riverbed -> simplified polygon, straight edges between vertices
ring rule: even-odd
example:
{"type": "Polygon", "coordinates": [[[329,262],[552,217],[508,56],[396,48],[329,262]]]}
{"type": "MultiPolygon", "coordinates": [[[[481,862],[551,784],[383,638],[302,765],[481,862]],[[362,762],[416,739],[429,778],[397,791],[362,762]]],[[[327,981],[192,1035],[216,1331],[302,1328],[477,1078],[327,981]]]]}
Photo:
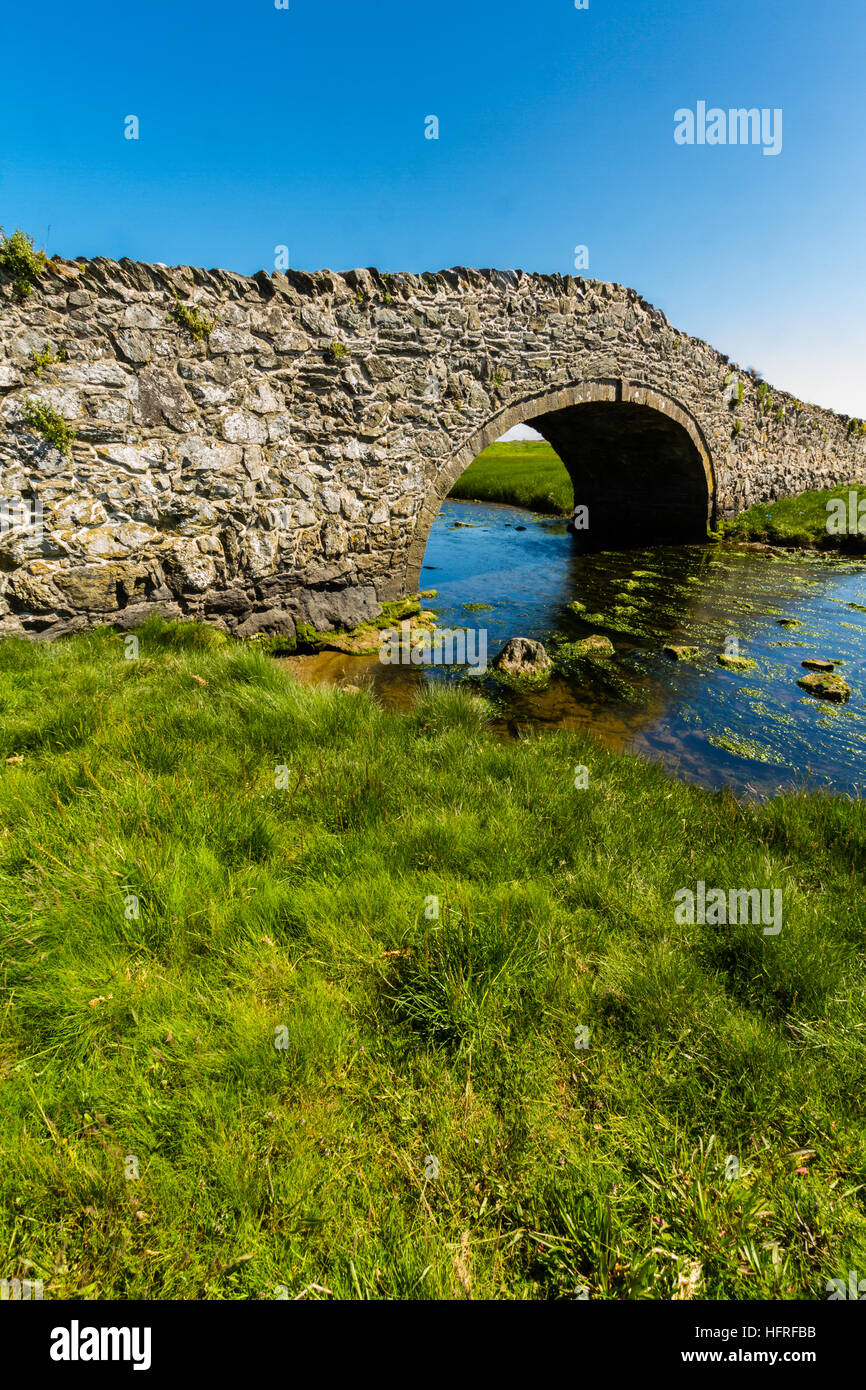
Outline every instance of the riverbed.
{"type": "MultiPolygon", "coordinates": [[[[768,795],[781,788],[800,785],[859,795],[866,779],[866,561],[811,552],[786,552],[712,544],[581,554],[563,522],[509,506],[448,501],[431,529],[421,577],[425,608],[434,610],[441,629],[468,628],[486,636],[489,661],[511,636],[576,639],[599,632],[612,640],[616,656],[573,679],[555,677],[546,690],[522,694],[503,690],[490,677],[475,683],[496,704],[495,728],[505,736],[519,737],[532,728],[586,728],[614,749],[629,749],[662,761],[680,777],[707,786],[729,785],[745,794],[768,795]],[[804,659],[832,660],[852,691],[849,702],[835,705],[805,694],[796,684],[804,659]],[[732,671],[717,664],[716,655],[728,651],[757,662],[754,670],[732,671]],[[698,647],[694,662],[676,661],[663,652],[666,644],[698,647]]],[[[385,704],[406,709],[425,680],[465,680],[464,668],[385,665],[376,658],[327,653],[290,658],[286,663],[301,680],[369,685],[385,704]]]]}

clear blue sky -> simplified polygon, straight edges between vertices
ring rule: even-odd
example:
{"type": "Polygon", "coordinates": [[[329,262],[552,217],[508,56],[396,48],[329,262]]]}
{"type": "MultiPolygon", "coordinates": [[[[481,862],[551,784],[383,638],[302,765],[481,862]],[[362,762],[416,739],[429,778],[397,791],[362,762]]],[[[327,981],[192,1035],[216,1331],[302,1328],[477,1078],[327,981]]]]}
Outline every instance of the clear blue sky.
{"type": "Polygon", "coordinates": [[[854,0],[596,0],[580,12],[571,0],[372,0],[292,0],[286,12],[267,0],[156,0],[138,5],[46,2],[7,9],[3,22],[4,78],[0,94],[0,224],[27,228],[49,251],[256,270],[273,267],[275,244],[287,244],[294,268],[436,269],[457,264],[569,272],[577,243],[589,246],[589,275],[632,285],[682,327],[805,399],[866,416],[866,178],[866,9],[854,0]],[[672,113],[702,100],[711,106],[783,108],[783,150],[777,158],[751,146],[677,146],[672,113]],[[140,119],[140,140],[123,139],[124,117],[140,119]],[[440,118],[440,140],[423,138],[427,115],[440,118]]]}

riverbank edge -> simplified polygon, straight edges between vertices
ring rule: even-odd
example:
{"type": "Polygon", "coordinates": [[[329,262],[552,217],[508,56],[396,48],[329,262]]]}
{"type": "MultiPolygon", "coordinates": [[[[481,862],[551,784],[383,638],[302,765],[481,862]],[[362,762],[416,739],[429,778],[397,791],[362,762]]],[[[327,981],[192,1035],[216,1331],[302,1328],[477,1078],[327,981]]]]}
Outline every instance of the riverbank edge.
{"type": "MultiPolygon", "coordinates": [[[[852,555],[866,554],[866,491],[861,499],[856,485],[845,484],[832,489],[810,491],[766,503],[757,503],[734,517],[721,520],[715,530],[707,529],[707,540],[712,543],[726,541],[765,549],[816,550],[852,555]],[[842,503],[845,511],[845,529],[829,530],[830,514],[829,504],[842,503]],[[852,507],[850,497],[857,499],[852,507]]],[[[446,500],[518,507],[539,516],[567,518],[572,509],[517,500],[512,484],[507,478],[485,480],[483,487],[471,488],[472,464],[446,500]]],[[[550,484],[540,477],[537,500],[541,498],[541,489],[550,484]]]]}

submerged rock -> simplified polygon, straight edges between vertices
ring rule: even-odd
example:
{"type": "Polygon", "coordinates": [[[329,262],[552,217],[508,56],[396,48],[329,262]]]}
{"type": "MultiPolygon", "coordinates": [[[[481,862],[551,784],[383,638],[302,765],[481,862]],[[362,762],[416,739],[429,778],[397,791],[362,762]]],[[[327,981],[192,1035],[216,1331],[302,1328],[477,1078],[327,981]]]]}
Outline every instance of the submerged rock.
{"type": "Polygon", "coordinates": [[[838,703],[843,703],[848,701],[851,691],[849,685],[835,672],[817,672],[798,679],[797,683],[806,693],[815,697],[838,703]]]}
{"type": "Polygon", "coordinates": [[[777,625],[785,627],[800,627],[803,625],[801,620],[789,617],[785,617],[777,620],[777,625]]]}
{"type": "Polygon", "coordinates": [[[573,644],[574,653],[579,656],[609,657],[615,655],[615,649],[610,639],[602,635],[592,635],[573,644]]]}
{"type": "Polygon", "coordinates": [[[695,660],[700,654],[700,649],[694,646],[682,645],[666,645],[663,649],[664,653],[672,657],[676,660],[689,661],[695,660]]]}
{"type": "Polygon", "coordinates": [[[723,653],[719,653],[716,657],[717,663],[725,668],[740,672],[748,671],[757,669],[757,662],[753,659],[742,657],[729,656],[723,653]]]}

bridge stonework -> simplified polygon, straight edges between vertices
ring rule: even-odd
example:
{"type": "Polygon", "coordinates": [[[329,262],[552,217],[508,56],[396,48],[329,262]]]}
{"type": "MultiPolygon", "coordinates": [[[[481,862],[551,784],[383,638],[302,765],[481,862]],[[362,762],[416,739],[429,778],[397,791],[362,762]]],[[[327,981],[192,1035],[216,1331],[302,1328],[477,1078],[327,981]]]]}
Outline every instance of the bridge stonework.
{"type": "Polygon", "coordinates": [[[420,277],[367,271],[243,275],[100,259],[72,262],[54,258],[24,300],[0,277],[0,632],[49,637],[104,622],[129,628],[151,612],[204,618],[237,633],[292,632],[298,620],[322,629],[351,625],[378,614],[381,602],[415,590],[430,526],[451,485],[480,450],[517,422],[530,421],[558,450],[589,513],[590,536],[602,541],[700,538],[714,520],[758,501],[865,478],[866,440],[842,417],[761,385],[703,342],[679,332],[632,289],[582,279],[458,268],[420,277]],[[76,436],[67,452],[46,441],[33,417],[34,404],[64,419],[76,436]],[[215,322],[200,339],[170,313],[179,300],[215,322]],[[32,355],[53,356],[38,371],[32,355]]]}

